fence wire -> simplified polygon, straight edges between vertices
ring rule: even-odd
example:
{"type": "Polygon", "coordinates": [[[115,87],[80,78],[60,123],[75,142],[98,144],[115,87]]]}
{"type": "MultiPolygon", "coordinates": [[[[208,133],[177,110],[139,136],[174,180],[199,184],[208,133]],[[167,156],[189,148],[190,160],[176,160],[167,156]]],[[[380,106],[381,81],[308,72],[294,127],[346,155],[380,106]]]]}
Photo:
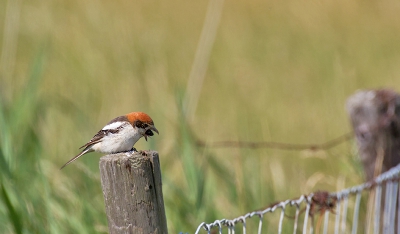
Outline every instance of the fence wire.
{"type": "Polygon", "coordinates": [[[255,211],[233,219],[226,219],[216,220],[211,223],[201,223],[196,230],[195,234],[204,233],[212,234],[221,233],[227,233],[231,234],[238,233],[286,233],[324,233],[322,234],[332,233],[336,234],[343,233],[372,233],[376,234],[381,233],[389,234],[396,233],[400,234],[400,213],[399,196],[400,164],[377,177],[372,181],[337,192],[331,193],[324,191],[318,191],[307,195],[303,195],[296,199],[292,199],[276,203],[261,210],[255,211]],[[271,216],[276,212],[280,215],[271,216]],[[253,222],[255,218],[258,225],[253,222]]]}

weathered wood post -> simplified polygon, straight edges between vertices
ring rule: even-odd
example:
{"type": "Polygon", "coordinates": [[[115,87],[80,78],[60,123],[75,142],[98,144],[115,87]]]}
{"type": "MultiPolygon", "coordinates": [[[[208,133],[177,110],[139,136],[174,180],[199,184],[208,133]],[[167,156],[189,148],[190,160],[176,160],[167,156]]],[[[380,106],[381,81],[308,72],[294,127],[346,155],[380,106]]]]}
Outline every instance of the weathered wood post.
{"type": "Polygon", "coordinates": [[[356,137],[359,149],[360,157],[363,164],[366,177],[368,181],[383,172],[384,172],[400,163],[400,95],[391,90],[385,89],[377,90],[360,91],[351,96],[347,101],[347,108],[356,137]]]}
{"type": "Polygon", "coordinates": [[[154,151],[139,153],[123,153],[107,155],[100,159],[100,167],[101,181],[104,198],[109,229],[109,234],[123,234],[127,233],[142,234],[147,234],[156,233],[161,234],[168,233],[163,199],[161,175],[158,153],[154,151]]]}

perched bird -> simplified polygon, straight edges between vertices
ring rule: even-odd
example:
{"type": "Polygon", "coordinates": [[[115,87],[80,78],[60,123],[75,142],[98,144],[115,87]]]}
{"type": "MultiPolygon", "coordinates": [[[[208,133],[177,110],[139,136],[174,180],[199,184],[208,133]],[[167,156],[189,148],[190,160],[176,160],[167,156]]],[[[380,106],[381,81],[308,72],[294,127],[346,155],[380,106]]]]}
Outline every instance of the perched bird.
{"type": "Polygon", "coordinates": [[[131,151],[137,151],[133,146],[142,136],[147,140],[147,136],[154,136],[153,131],[159,134],[158,130],[155,128],[153,120],[146,114],[142,112],[133,112],[122,116],[120,116],[112,120],[106,125],[87,143],[80,148],[84,148],[81,153],[80,153],[71,159],[60,168],[62,169],[83,155],[92,152],[98,152],[107,154],[131,151]]]}

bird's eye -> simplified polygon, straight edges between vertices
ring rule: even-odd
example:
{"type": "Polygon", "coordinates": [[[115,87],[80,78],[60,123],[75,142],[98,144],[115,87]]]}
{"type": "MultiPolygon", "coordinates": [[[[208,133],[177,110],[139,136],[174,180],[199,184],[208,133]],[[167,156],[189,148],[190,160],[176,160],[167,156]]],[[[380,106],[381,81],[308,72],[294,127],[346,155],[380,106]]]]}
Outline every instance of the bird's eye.
{"type": "Polygon", "coordinates": [[[139,128],[144,128],[144,124],[140,121],[139,120],[135,121],[135,124],[134,125],[139,128]]]}
{"type": "Polygon", "coordinates": [[[148,127],[148,124],[143,124],[143,127],[146,128],[148,127]]]}

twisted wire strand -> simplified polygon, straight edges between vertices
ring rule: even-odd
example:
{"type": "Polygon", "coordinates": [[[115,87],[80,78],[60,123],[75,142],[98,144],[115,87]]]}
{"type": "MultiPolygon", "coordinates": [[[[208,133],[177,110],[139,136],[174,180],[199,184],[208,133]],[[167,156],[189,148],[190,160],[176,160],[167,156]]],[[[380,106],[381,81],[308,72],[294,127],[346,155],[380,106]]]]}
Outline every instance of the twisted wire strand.
{"type": "MultiPolygon", "coordinates": [[[[340,217],[340,206],[343,206],[343,214],[346,215],[349,196],[356,195],[356,200],[353,220],[352,233],[357,231],[358,222],[356,217],[359,213],[360,202],[361,198],[361,192],[376,188],[378,193],[376,198],[375,217],[375,228],[379,227],[380,212],[378,212],[380,204],[382,184],[389,182],[397,181],[393,191],[394,199],[397,199],[398,186],[398,182],[400,179],[400,164],[383,173],[371,181],[355,186],[337,192],[329,193],[320,191],[306,195],[303,195],[296,199],[290,199],[276,203],[264,209],[250,212],[233,219],[224,219],[216,220],[211,223],[202,222],[197,228],[195,234],[199,234],[202,229],[210,233],[213,227],[218,227],[221,234],[222,228],[226,227],[234,233],[234,227],[239,223],[243,223],[243,233],[246,233],[246,220],[256,216],[261,220],[259,222],[258,233],[261,233],[263,218],[264,214],[274,212],[278,209],[280,209],[281,213],[278,226],[278,232],[281,233],[283,220],[287,206],[296,207],[296,213],[294,219],[294,234],[297,231],[301,205],[306,205],[303,228],[303,233],[307,233],[308,221],[308,216],[312,217],[315,213],[315,207],[325,206],[329,208],[333,206],[337,207],[337,213],[340,217]]],[[[341,220],[337,216],[335,224],[335,231],[339,233],[339,223],[341,222],[341,231],[346,230],[345,217],[341,220]]],[[[329,209],[324,210],[325,215],[329,214],[329,209]]],[[[309,230],[313,230],[312,224],[309,230]]],[[[394,216],[389,218],[393,220],[394,216]]],[[[325,225],[324,230],[327,230],[325,225]]]]}

